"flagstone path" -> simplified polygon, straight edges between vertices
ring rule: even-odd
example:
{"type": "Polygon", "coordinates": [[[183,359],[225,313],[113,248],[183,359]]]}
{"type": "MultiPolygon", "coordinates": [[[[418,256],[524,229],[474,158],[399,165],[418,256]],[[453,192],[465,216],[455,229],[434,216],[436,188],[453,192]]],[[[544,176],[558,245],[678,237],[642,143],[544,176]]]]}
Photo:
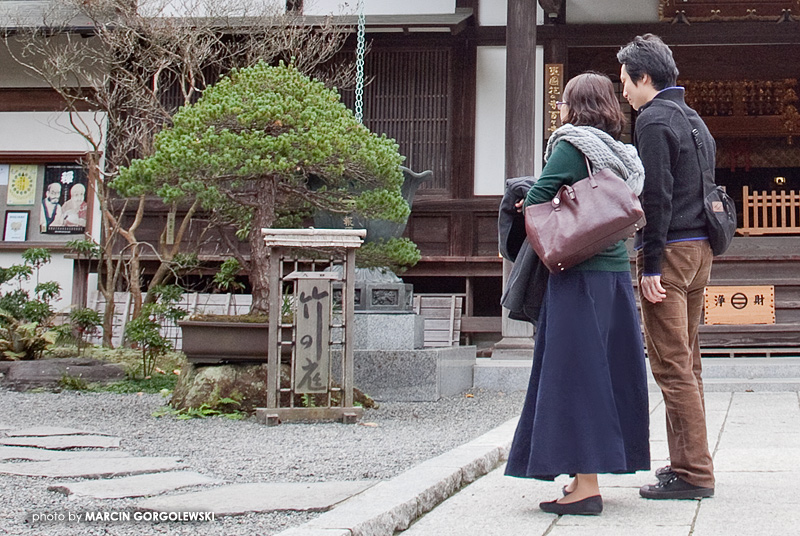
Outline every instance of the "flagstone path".
{"type": "Polygon", "coordinates": [[[0,475],[14,475],[52,479],[83,479],[53,483],[48,490],[78,497],[88,497],[99,501],[126,498],[144,498],[135,505],[136,509],[164,512],[184,512],[195,511],[212,512],[216,515],[234,515],[285,510],[318,512],[326,510],[374,485],[376,481],[354,481],[307,483],[226,483],[219,479],[190,470],[176,457],[146,457],[132,456],[121,448],[122,439],[102,432],[71,428],[40,426],[16,430],[0,423],[0,475]],[[191,491],[174,494],[170,492],[194,487],[191,491]]]}

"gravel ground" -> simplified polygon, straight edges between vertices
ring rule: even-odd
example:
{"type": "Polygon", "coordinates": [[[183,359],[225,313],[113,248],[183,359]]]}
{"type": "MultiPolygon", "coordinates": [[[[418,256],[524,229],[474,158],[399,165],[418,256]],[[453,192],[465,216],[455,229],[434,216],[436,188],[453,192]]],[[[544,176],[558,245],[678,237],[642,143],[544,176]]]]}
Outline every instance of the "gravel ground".
{"type": "MultiPolygon", "coordinates": [[[[151,415],[166,402],[160,395],[121,395],[106,393],[21,393],[0,389],[0,425],[13,429],[35,426],[61,426],[92,430],[121,437],[123,450],[135,456],[177,456],[192,470],[233,483],[274,482],[312,482],[342,480],[383,480],[392,478],[419,463],[469,441],[520,413],[524,396],[522,392],[505,394],[474,391],[474,397],[458,396],[434,402],[403,403],[383,402],[377,410],[367,410],[360,424],[285,424],[275,427],[265,427],[254,420],[234,421],[220,417],[182,421],[170,416],[156,418],[151,415]]],[[[137,500],[70,499],[46,488],[58,479],[0,475],[0,534],[69,536],[111,534],[120,536],[150,534],[259,535],[268,536],[310,520],[317,514],[285,512],[222,517],[206,523],[149,522],[83,523],[56,520],[50,523],[31,524],[25,520],[32,513],[64,514],[89,511],[117,512],[130,511],[137,500]]]]}

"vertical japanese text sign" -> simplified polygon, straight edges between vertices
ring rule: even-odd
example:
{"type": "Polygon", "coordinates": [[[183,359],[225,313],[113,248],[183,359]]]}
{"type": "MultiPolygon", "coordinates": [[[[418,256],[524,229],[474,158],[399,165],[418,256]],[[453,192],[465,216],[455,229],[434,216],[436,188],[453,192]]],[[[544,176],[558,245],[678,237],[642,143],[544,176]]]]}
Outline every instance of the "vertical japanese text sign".
{"type": "Polygon", "coordinates": [[[296,349],[294,377],[294,392],[299,394],[327,392],[329,384],[330,357],[331,283],[329,279],[317,278],[299,278],[296,282],[297,287],[296,322],[296,349]]]}
{"type": "Polygon", "coordinates": [[[547,139],[559,127],[560,117],[560,113],[557,108],[556,102],[561,99],[563,88],[563,64],[545,64],[546,89],[546,134],[547,139]]]}

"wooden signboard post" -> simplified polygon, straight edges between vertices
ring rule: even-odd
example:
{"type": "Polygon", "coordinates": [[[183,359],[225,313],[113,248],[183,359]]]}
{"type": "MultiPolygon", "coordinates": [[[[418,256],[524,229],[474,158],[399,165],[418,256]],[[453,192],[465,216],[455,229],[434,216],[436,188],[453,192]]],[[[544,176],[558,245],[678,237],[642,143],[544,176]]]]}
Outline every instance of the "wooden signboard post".
{"type": "Polygon", "coordinates": [[[705,288],[705,310],[704,321],[705,325],[762,324],[775,324],[774,286],[710,286],[705,288]]]}

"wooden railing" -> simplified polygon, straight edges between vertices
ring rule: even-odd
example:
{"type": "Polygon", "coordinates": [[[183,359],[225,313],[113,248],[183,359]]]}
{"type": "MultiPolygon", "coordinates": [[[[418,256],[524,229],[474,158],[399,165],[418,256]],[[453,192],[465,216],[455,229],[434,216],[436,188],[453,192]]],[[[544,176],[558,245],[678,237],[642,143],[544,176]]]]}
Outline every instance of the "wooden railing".
{"type": "Polygon", "coordinates": [[[742,226],[737,230],[742,235],[747,236],[771,234],[800,234],[800,192],[792,191],[753,191],[751,194],[748,186],[743,186],[742,226]]]}

